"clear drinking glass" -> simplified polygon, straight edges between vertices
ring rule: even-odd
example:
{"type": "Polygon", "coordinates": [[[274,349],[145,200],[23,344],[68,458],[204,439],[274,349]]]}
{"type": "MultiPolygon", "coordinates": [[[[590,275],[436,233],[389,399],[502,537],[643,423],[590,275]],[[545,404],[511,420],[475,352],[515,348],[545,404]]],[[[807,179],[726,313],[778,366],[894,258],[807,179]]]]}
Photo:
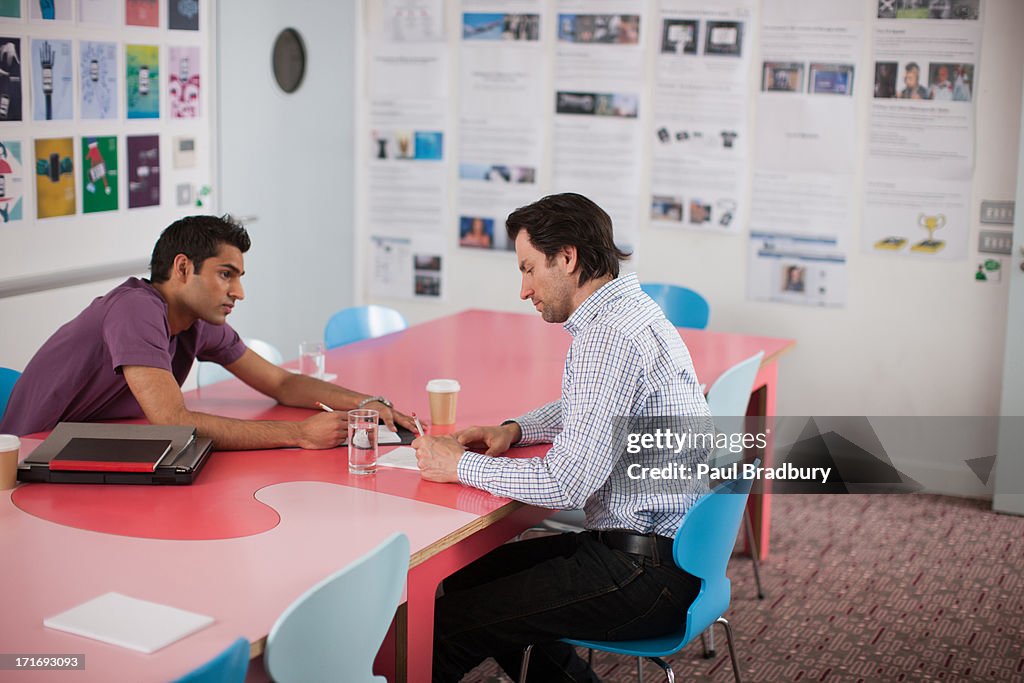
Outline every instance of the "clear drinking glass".
{"type": "Polygon", "coordinates": [[[373,474],[376,470],[378,455],[378,426],[379,414],[377,410],[363,409],[348,411],[348,452],[349,472],[355,474],[373,474]]]}
{"type": "Polygon", "coordinates": [[[324,377],[325,373],[325,347],[323,341],[316,341],[312,342],[302,342],[299,346],[299,373],[318,378],[324,377]]]}

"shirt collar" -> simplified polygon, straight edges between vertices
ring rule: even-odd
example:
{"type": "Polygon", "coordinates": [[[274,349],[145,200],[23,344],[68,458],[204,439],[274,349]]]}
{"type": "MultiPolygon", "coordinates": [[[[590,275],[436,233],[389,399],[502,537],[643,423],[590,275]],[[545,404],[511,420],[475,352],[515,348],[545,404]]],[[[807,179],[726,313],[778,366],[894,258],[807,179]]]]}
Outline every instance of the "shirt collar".
{"type": "Polygon", "coordinates": [[[606,304],[623,297],[635,295],[641,293],[636,273],[631,273],[625,276],[613,279],[601,287],[584,300],[563,325],[564,329],[574,336],[585,329],[599,314],[606,304]]]}

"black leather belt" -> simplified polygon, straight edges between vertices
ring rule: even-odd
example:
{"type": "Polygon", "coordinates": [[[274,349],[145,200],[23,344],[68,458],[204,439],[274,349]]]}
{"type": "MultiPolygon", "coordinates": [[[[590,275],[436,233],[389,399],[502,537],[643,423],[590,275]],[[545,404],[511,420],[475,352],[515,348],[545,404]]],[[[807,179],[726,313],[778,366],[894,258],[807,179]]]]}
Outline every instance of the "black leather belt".
{"type": "Polygon", "coordinates": [[[623,530],[603,530],[595,532],[598,539],[609,548],[632,554],[638,555],[671,563],[673,559],[673,539],[653,534],[640,534],[635,532],[623,530]]]}

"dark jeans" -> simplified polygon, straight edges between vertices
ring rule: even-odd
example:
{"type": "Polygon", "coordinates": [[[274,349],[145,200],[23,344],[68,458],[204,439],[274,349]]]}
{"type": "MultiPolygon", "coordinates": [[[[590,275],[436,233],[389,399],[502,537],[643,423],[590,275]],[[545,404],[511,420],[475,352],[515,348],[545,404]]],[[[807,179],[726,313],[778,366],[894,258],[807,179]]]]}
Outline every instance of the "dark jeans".
{"type": "Polygon", "coordinates": [[[557,642],[561,638],[624,640],[661,636],[683,626],[686,610],[699,591],[699,580],[677,567],[671,557],[648,558],[608,548],[591,532],[554,535],[503,545],[445,580],[444,594],[436,602],[433,677],[434,682],[456,681],[488,657],[494,656],[508,675],[518,680],[523,647],[534,643],[528,677],[537,683],[553,681],[598,681],[588,665],[568,644],[557,642]]]}

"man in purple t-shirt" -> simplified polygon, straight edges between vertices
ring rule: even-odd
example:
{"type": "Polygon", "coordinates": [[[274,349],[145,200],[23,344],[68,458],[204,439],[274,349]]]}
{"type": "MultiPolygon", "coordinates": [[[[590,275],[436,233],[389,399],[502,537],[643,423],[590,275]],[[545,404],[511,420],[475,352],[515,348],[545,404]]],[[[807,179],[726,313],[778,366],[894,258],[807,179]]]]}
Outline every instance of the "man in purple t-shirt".
{"type": "Polygon", "coordinates": [[[413,430],[414,420],[394,410],[383,396],[370,396],[282,369],[249,350],[225,320],[236,302],[245,296],[240,277],[244,274],[243,255],[251,245],[245,228],[226,217],[194,216],[178,220],[163,231],[154,249],[150,265],[151,280],[131,278],[95,301],[74,319],[60,328],[36,353],[17,382],[0,425],[0,432],[21,435],[52,429],[59,421],[93,421],[145,417],[153,424],[195,425],[199,434],[213,439],[218,450],[296,446],[309,449],[333,448],[347,436],[346,409],[365,406],[379,411],[384,422],[394,430],[395,423],[413,430]],[[319,412],[300,422],[238,420],[188,410],[180,389],[196,358],[221,364],[247,384],[285,405],[310,408],[319,401],[339,409],[334,413],[319,412]]]}

